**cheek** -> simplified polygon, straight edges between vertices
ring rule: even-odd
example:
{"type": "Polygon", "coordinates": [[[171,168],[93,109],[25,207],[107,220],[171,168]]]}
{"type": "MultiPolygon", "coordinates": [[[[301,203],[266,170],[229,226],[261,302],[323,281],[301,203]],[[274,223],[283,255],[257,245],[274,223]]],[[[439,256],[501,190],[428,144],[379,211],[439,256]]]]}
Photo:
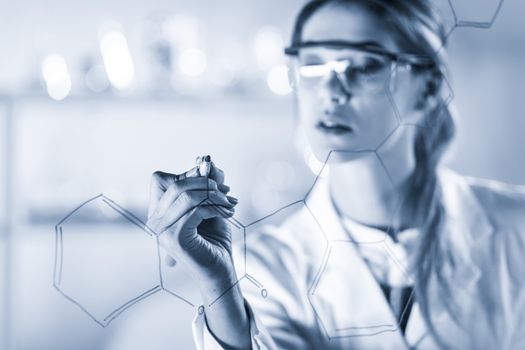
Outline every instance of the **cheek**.
{"type": "Polygon", "coordinates": [[[297,89],[296,93],[298,112],[301,123],[310,123],[319,118],[323,111],[322,104],[318,94],[310,90],[306,89],[297,89]]]}
{"type": "Polygon", "coordinates": [[[358,124],[360,131],[369,136],[371,145],[375,142],[380,143],[399,125],[398,120],[390,98],[385,93],[377,96],[355,97],[352,103],[358,117],[358,124]]]}
{"type": "Polygon", "coordinates": [[[312,108],[318,105],[321,100],[321,93],[319,88],[311,87],[299,87],[296,91],[298,97],[301,102],[302,100],[302,104],[306,106],[312,108]]]}

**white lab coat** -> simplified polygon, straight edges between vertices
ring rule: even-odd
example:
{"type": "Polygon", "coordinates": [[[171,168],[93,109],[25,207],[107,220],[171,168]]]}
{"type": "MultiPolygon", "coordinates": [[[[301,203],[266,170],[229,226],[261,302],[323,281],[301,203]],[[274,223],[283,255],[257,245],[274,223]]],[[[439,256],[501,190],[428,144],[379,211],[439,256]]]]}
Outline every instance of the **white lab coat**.
{"type": "MultiPolygon", "coordinates": [[[[278,227],[268,227],[257,232],[247,230],[247,272],[261,283],[268,292],[268,298],[262,298],[258,287],[248,283],[242,285],[251,324],[252,349],[435,349],[440,347],[425,327],[416,301],[411,311],[404,337],[378,283],[358,251],[358,246],[343,228],[329,197],[328,185],[321,179],[299,209],[278,227]]],[[[525,349],[525,189],[490,181],[463,177],[447,169],[441,169],[439,174],[447,220],[443,232],[449,258],[444,268],[446,281],[450,286],[454,301],[460,306],[459,325],[443,305],[451,301],[435,292],[431,297],[431,314],[436,331],[447,344],[446,348],[469,349],[525,349]]],[[[194,322],[194,338],[198,349],[221,349],[207,328],[204,315],[197,315],[194,322]]],[[[429,291],[438,291],[434,286],[429,291]]]]}

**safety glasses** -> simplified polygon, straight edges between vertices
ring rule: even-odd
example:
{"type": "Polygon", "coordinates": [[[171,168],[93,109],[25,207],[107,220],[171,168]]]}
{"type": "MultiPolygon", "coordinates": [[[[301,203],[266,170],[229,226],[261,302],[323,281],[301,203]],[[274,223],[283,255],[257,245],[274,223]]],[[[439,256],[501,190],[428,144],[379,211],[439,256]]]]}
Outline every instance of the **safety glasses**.
{"type": "Polygon", "coordinates": [[[354,94],[375,94],[385,90],[385,84],[395,76],[400,68],[407,69],[417,68],[424,69],[434,67],[434,62],[430,57],[389,52],[376,46],[352,43],[344,41],[318,41],[316,42],[305,42],[286,48],[284,53],[293,57],[292,64],[292,84],[297,85],[314,86],[320,83],[323,79],[332,74],[336,75],[341,84],[347,92],[354,94]],[[327,50],[337,50],[341,59],[326,62],[322,62],[318,54],[320,48],[327,50]]]}

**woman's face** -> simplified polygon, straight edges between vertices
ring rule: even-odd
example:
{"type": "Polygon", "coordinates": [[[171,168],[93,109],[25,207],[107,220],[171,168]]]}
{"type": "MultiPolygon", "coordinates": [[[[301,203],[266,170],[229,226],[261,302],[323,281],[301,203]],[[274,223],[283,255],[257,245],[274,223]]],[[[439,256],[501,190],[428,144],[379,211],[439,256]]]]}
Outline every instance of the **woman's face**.
{"type": "MultiPolygon", "coordinates": [[[[301,126],[317,158],[323,161],[330,150],[347,151],[345,159],[353,159],[352,151],[375,150],[395,130],[399,123],[395,113],[394,103],[400,115],[413,119],[422,118],[414,107],[421,89],[421,82],[416,81],[417,77],[405,69],[398,69],[393,90],[387,83],[391,66],[382,67],[385,58],[353,50],[315,47],[300,50],[297,62],[298,66],[320,64],[332,61],[346,61],[359,67],[373,70],[387,69],[386,78],[379,74],[377,79],[368,81],[363,84],[352,83],[350,87],[342,82],[335,72],[331,72],[317,79],[301,78],[296,88],[301,126]],[[391,88],[391,95],[386,92],[391,88]]],[[[385,21],[357,4],[330,4],[320,9],[307,20],[302,33],[302,41],[342,40],[357,43],[370,43],[390,52],[401,52],[392,30],[385,21]]],[[[399,147],[405,151],[407,147],[399,147]]]]}

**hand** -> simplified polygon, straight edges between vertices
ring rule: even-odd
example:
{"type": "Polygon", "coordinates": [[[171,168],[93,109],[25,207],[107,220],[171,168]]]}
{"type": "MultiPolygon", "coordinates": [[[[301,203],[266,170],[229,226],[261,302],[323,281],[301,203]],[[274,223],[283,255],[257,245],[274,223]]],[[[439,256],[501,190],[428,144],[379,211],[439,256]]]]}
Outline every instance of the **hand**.
{"type": "Polygon", "coordinates": [[[147,226],[159,235],[159,241],[161,245],[171,257],[187,265],[201,286],[218,285],[225,285],[236,279],[232,256],[232,234],[227,218],[232,217],[234,213],[234,208],[238,201],[233,197],[225,195],[229,190],[228,186],[224,185],[224,173],[212,163],[209,177],[192,177],[176,181],[176,175],[162,172],[156,172],[152,175],[150,200],[147,226]]]}
{"type": "Polygon", "coordinates": [[[232,256],[232,235],[227,218],[233,216],[234,208],[238,201],[233,197],[226,195],[230,188],[224,184],[224,173],[212,163],[208,178],[204,177],[195,177],[177,181],[175,175],[161,172],[153,173],[151,184],[151,191],[147,226],[159,235],[159,241],[171,257],[187,265],[196,277],[202,294],[205,307],[206,322],[210,330],[219,341],[224,348],[239,349],[249,349],[251,342],[248,316],[244,304],[244,299],[236,279],[232,256]],[[230,291],[223,295],[224,290],[230,291]]]}

